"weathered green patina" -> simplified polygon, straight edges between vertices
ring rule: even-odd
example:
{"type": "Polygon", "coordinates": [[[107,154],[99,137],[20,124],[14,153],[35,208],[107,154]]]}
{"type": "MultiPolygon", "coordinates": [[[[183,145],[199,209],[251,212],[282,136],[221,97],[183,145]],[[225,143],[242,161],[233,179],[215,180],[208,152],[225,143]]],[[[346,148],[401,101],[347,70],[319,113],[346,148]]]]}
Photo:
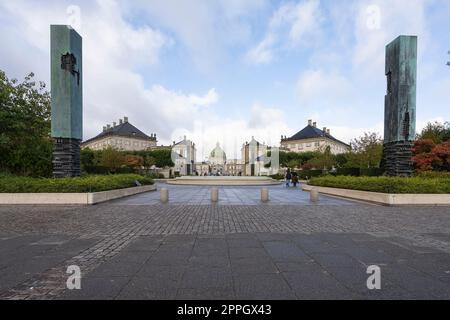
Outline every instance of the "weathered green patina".
{"type": "Polygon", "coordinates": [[[82,71],[82,38],[76,31],[69,26],[63,25],[51,25],[51,94],[52,98],[51,103],[51,121],[52,137],[59,138],[68,138],[82,140],[82,71]],[[66,68],[63,68],[64,59],[66,59],[66,68]],[[73,66],[72,70],[68,70],[68,65],[73,66]],[[72,61],[68,61],[72,56],[76,59],[72,61]]]}
{"type": "Polygon", "coordinates": [[[410,175],[413,171],[413,167],[411,159],[412,155],[412,147],[415,136],[416,112],[416,87],[417,65],[417,36],[402,36],[398,37],[386,46],[386,58],[385,73],[387,77],[387,92],[385,98],[384,146],[383,155],[383,165],[387,175],[397,176],[410,175]]]}
{"type": "Polygon", "coordinates": [[[70,177],[79,176],[81,172],[80,167],[80,145],[82,138],[82,38],[74,29],[69,26],[63,25],[51,25],[51,122],[52,136],[54,140],[53,165],[53,173],[55,177],[70,177]]]}
{"type": "Polygon", "coordinates": [[[387,93],[385,97],[385,119],[384,142],[411,141],[415,139],[416,99],[416,85],[417,63],[417,36],[400,36],[386,46],[386,62],[385,73],[387,77],[387,93]]]}

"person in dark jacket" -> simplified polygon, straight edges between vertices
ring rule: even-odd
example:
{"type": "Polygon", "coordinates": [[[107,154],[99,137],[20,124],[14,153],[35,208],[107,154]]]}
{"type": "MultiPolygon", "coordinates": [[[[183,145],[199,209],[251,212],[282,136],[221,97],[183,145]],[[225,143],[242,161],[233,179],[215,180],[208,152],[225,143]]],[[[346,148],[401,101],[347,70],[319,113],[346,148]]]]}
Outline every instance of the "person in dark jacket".
{"type": "Polygon", "coordinates": [[[296,187],[298,182],[299,182],[298,176],[296,172],[293,172],[292,175],[292,181],[294,188],[296,187]]]}
{"type": "Polygon", "coordinates": [[[285,176],[286,183],[286,187],[290,187],[290,181],[292,177],[292,175],[290,171],[290,169],[288,169],[285,176]]]}

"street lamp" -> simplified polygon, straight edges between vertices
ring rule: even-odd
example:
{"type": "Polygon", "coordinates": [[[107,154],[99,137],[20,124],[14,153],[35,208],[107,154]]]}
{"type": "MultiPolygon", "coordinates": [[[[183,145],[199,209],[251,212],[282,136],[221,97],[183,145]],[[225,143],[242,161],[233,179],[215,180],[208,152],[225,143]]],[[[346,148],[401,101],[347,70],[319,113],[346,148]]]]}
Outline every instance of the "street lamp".
{"type": "MultiPolygon", "coordinates": [[[[448,63],[447,61],[447,66],[450,66],[450,60],[448,63]]],[[[448,51],[449,56],[450,55],[450,51],[448,51]]]]}

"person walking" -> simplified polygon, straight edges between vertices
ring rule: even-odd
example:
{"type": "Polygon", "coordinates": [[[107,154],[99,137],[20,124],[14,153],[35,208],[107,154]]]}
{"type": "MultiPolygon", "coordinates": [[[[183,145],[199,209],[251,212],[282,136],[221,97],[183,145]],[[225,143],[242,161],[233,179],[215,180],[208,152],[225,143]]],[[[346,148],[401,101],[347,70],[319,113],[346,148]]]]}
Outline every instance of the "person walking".
{"type": "Polygon", "coordinates": [[[290,171],[290,169],[288,169],[285,176],[286,183],[286,187],[290,187],[290,181],[292,177],[292,175],[290,171]]]}
{"type": "Polygon", "coordinates": [[[293,172],[292,175],[292,182],[295,189],[296,187],[298,182],[299,182],[297,173],[295,172],[293,172]]]}

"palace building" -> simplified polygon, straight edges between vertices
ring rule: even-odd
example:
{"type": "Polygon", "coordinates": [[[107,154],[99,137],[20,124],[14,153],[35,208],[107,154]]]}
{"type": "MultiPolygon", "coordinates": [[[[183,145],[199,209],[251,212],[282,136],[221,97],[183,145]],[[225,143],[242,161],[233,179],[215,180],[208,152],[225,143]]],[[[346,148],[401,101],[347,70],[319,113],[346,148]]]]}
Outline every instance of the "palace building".
{"type": "Polygon", "coordinates": [[[185,135],[183,140],[177,143],[174,140],[172,148],[172,161],[173,159],[175,164],[174,169],[175,173],[177,173],[182,176],[187,175],[193,175],[196,169],[195,165],[196,159],[196,148],[195,143],[189,140],[188,140],[185,135]]]}
{"type": "Polygon", "coordinates": [[[118,124],[115,122],[111,125],[104,126],[102,132],[96,136],[88,140],[84,141],[81,145],[82,148],[89,148],[93,150],[103,150],[110,146],[116,149],[126,151],[140,151],[155,148],[157,145],[157,141],[156,134],[147,135],[133,125],[128,121],[128,117],[124,117],[124,119],[120,119],[118,124]]]}
{"type": "Polygon", "coordinates": [[[317,123],[310,120],[308,120],[308,125],[296,134],[289,138],[281,136],[280,150],[295,152],[299,153],[304,152],[323,151],[329,146],[332,154],[339,154],[349,152],[351,146],[339,140],[332,136],[329,129],[325,127],[321,130],[317,127],[317,123]]]}

